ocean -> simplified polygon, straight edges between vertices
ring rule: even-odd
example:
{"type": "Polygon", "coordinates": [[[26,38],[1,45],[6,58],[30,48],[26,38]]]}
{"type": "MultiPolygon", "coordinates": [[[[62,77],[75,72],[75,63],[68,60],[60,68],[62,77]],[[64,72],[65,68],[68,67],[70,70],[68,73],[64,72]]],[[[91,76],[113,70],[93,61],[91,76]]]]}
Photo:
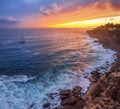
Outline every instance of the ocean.
{"type": "Polygon", "coordinates": [[[43,109],[42,104],[49,102],[51,103],[51,109],[56,106],[60,105],[60,99],[57,93],[62,89],[70,89],[78,85],[82,87],[82,92],[85,93],[89,87],[90,83],[89,79],[92,71],[98,70],[102,73],[110,70],[112,64],[116,58],[116,52],[112,50],[104,48],[97,39],[89,37],[85,32],[85,30],[79,29],[1,29],[0,32],[0,109],[28,109],[32,105],[33,105],[32,109],[43,109]],[[22,37],[24,37],[25,43],[20,43],[22,37]],[[51,95],[54,96],[55,97],[51,97],[51,95]]]}

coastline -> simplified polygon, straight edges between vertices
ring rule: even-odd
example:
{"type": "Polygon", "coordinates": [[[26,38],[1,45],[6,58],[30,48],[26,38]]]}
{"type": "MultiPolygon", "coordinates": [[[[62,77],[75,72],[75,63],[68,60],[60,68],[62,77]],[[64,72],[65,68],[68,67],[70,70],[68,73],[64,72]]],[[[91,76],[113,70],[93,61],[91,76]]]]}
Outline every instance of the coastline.
{"type": "Polygon", "coordinates": [[[116,53],[117,58],[113,64],[111,70],[108,72],[104,72],[106,73],[101,76],[99,75],[98,71],[90,72],[93,74],[92,79],[93,79],[91,83],[90,87],[86,93],[85,94],[83,99],[82,94],[79,86],[74,87],[72,90],[61,90],[59,94],[61,99],[61,103],[62,107],[57,107],[53,109],[116,109],[120,108],[120,100],[118,100],[118,97],[120,97],[120,90],[119,92],[120,86],[119,87],[120,79],[120,51],[119,44],[116,40],[114,35],[110,35],[111,37],[110,39],[109,36],[110,33],[104,34],[99,33],[97,34],[93,32],[95,30],[89,30],[91,31],[87,31],[87,33],[90,37],[97,38],[99,41],[105,48],[115,50],[117,54],[116,53]],[[113,98],[115,97],[113,96],[119,96],[116,98],[116,102],[113,98]],[[115,92],[118,93],[115,95],[115,93],[115,92]],[[112,84],[110,83],[112,80],[112,84]],[[73,92],[76,91],[76,93],[73,92]],[[107,37],[104,37],[105,36],[107,37]],[[106,103],[107,102],[109,103],[106,103]]]}
{"type": "Polygon", "coordinates": [[[116,41],[116,39],[114,35],[110,33],[108,33],[109,31],[105,33],[96,32],[92,32],[95,30],[88,30],[87,33],[90,37],[97,38],[99,41],[104,47],[105,48],[114,50],[116,53],[117,58],[113,64],[112,69],[111,67],[111,71],[114,70],[120,70],[120,66],[119,68],[120,64],[120,43],[116,41]]]}
{"type": "Polygon", "coordinates": [[[114,33],[111,34],[112,31],[107,30],[107,31],[102,33],[98,30],[96,33],[95,30],[90,30],[86,32],[88,33],[87,34],[92,37],[97,38],[99,41],[105,48],[114,50],[116,52],[116,56],[117,58],[114,63],[113,63],[111,68],[109,72],[107,72],[103,75],[101,76],[97,82],[91,84],[91,85],[86,94],[86,104],[85,109],[119,109],[120,107],[120,99],[119,101],[120,95],[120,63],[120,45],[117,39],[116,35],[112,34],[114,33]]]}

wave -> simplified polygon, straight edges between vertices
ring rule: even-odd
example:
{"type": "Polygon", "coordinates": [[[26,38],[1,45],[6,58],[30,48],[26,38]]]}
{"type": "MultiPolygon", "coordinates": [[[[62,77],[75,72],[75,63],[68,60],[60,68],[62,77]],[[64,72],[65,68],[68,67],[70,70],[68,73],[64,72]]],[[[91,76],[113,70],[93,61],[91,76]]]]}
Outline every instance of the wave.
{"type": "MultiPolygon", "coordinates": [[[[42,104],[49,102],[51,103],[51,108],[52,108],[60,104],[60,99],[58,95],[59,91],[62,89],[71,89],[75,86],[77,86],[77,85],[82,87],[82,91],[84,94],[87,90],[90,84],[90,82],[88,78],[91,76],[91,72],[99,69],[100,72],[103,73],[110,70],[112,64],[116,58],[115,54],[117,53],[114,50],[106,49],[97,41],[98,40],[85,35],[80,37],[85,38],[83,46],[81,43],[79,50],[67,50],[65,49],[60,51],[54,52],[57,54],[54,57],[56,59],[62,55],[66,51],[66,55],[68,55],[62,60],[64,63],[64,69],[57,68],[53,70],[54,69],[50,69],[46,72],[43,72],[35,76],[20,75],[8,76],[4,75],[0,76],[0,109],[27,109],[30,105],[34,104],[33,109],[42,109],[42,104]],[[54,99],[50,97],[53,95],[54,99]],[[60,55],[58,55],[58,54],[62,54],[60,55]],[[77,71],[76,69],[77,66],[77,71]]],[[[39,55],[39,52],[35,52],[25,49],[21,49],[24,53],[28,53],[34,55],[39,55]]],[[[49,61],[51,60],[46,60],[49,61]]]]}

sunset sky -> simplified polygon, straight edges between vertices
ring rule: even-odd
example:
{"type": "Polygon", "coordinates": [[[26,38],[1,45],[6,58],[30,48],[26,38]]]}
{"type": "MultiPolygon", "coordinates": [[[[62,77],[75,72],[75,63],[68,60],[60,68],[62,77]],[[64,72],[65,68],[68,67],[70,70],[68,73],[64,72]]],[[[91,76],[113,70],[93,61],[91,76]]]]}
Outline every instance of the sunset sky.
{"type": "Polygon", "coordinates": [[[86,28],[95,27],[109,22],[118,23],[120,22],[120,0],[0,0],[0,28],[86,28]]]}

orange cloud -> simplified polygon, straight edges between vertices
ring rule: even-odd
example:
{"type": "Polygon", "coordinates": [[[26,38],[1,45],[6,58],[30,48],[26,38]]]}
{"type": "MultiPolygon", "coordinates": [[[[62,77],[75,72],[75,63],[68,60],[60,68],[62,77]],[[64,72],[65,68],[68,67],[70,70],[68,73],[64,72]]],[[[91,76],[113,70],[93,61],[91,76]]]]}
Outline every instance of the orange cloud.
{"type": "Polygon", "coordinates": [[[75,28],[88,28],[95,27],[106,24],[107,23],[119,23],[120,17],[120,16],[115,16],[117,17],[111,17],[99,18],[90,20],[86,20],[75,22],[71,22],[60,24],[51,25],[50,27],[55,28],[62,28],[60,27],[67,28],[72,28],[70,27],[75,28]]]}
{"type": "Polygon", "coordinates": [[[27,24],[27,26],[36,28],[43,27],[53,27],[53,25],[62,24],[70,22],[76,22],[83,21],[87,20],[100,18],[109,17],[119,16],[120,14],[120,10],[116,11],[113,6],[112,6],[110,2],[96,2],[92,4],[90,4],[90,5],[77,8],[77,9],[62,13],[55,15],[57,14],[54,14],[50,16],[44,17],[46,16],[40,16],[34,17],[32,21],[31,22],[27,24]]]}

